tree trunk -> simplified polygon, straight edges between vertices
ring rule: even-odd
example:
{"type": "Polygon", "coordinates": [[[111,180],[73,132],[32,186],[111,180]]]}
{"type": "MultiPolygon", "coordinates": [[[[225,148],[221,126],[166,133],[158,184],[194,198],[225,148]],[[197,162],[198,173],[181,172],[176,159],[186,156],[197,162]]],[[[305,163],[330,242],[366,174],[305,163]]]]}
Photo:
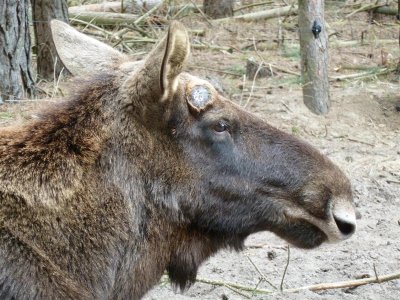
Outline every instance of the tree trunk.
{"type": "Polygon", "coordinates": [[[68,23],[68,13],[67,0],[32,0],[32,9],[34,24],[34,29],[36,42],[37,58],[37,70],[38,76],[48,79],[53,78],[54,76],[58,77],[63,67],[62,63],[58,57],[51,36],[50,21],[53,19],[57,19],[62,21],[68,23]]]}
{"type": "Polygon", "coordinates": [[[203,5],[203,7],[204,13],[214,19],[233,16],[234,0],[204,0],[203,5]]]}
{"type": "Polygon", "coordinates": [[[29,31],[28,8],[28,0],[21,1],[11,0],[2,0],[0,3],[0,103],[6,100],[22,99],[27,96],[32,96],[34,93],[34,82],[31,67],[31,43],[29,31]]]}
{"type": "Polygon", "coordinates": [[[324,20],[324,0],[299,0],[299,8],[298,6],[301,59],[301,67],[303,83],[303,100],[306,106],[315,114],[326,114],[329,110],[330,105],[329,90],[328,67],[328,60],[327,33],[324,20]]]}

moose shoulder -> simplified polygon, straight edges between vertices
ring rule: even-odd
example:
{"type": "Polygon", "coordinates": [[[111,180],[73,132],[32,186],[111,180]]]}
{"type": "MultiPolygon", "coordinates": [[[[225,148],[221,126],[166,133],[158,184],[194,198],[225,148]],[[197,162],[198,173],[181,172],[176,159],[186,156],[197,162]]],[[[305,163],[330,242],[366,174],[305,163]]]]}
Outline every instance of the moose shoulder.
{"type": "Polygon", "coordinates": [[[246,237],[255,232],[266,230],[271,231],[298,247],[313,248],[326,241],[339,241],[350,237],[355,230],[355,216],[350,184],[347,178],[330,160],[308,144],[274,128],[217,93],[209,83],[183,72],[189,53],[189,38],[183,25],[173,21],[166,37],[159,42],[145,60],[138,62],[58,21],[52,21],[53,38],[59,55],[70,72],[88,79],[71,98],[42,113],[40,117],[20,126],[0,129],[0,299],[138,299],[157,282],[166,269],[173,283],[184,289],[194,282],[199,265],[216,251],[226,247],[240,250],[246,237]]]}

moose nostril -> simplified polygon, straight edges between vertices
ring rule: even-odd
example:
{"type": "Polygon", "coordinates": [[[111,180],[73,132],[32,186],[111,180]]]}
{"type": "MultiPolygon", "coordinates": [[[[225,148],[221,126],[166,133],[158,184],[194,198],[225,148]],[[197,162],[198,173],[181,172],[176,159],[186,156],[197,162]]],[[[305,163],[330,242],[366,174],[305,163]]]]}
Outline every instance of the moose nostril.
{"type": "Polygon", "coordinates": [[[334,217],[334,219],[338,228],[342,234],[347,236],[352,235],[355,231],[355,223],[354,223],[350,221],[344,220],[340,218],[336,217],[334,217]]]}

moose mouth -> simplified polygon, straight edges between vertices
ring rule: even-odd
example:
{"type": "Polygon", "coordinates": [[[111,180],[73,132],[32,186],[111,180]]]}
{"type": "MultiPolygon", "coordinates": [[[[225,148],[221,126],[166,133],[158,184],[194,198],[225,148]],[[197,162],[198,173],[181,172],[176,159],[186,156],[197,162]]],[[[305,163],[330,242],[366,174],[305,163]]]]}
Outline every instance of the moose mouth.
{"type": "Polygon", "coordinates": [[[295,222],[293,222],[289,225],[284,226],[274,230],[273,229],[274,233],[288,242],[293,245],[300,248],[309,249],[317,247],[324,242],[329,241],[327,235],[316,226],[306,221],[302,220],[298,220],[295,222]]]}
{"type": "Polygon", "coordinates": [[[285,230],[279,230],[277,234],[297,246],[303,248],[313,248],[318,246],[322,243],[326,241],[330,243],[335,243],[350,238],[356,230],[356,218],[354,208],[342,202],[338,202],[332,209],[328,209],[327,217],[323,219],[314,216],[300,207],[287,209],[285,212],[286,219],[290,222],[285,230]]]}

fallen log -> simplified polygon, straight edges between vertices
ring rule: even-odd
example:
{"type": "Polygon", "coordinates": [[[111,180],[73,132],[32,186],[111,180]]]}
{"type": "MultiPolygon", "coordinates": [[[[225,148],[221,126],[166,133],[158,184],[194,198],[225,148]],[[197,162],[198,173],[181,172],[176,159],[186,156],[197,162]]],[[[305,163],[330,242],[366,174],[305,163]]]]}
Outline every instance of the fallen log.
{"type": "MultiPolygon", "coordinates": [[[[399,42],[398,40],[392,39],[379,39],[373,40],[375,39],[367,40],[339,40],[335,39],[330,41],[329,42],[329,47],[332,48],[337,48],[356,47],[370,45],[378,46],[382,45],[386,45],[395,44],[399,42]]],[[[297,43],[292,43],[288,44],[284,44],[288,47],[294,51],[300,51],[299,48],[299,44],[297,43]]]]}
{"type": "Polygon", "coordinates": [[[115,1],[92,4],[89,4],[77,6],[71,6],[69,9],[69,13],[75,13],[73,14],[84,12],[106,12],[123,13],[127,12],[128,13],[138,13],[152,9],[155,6],[159,5],[162,0],[134,0],[136,1],[130,0],[132,1],[115,1]]]}
{"type": "Polygon", "coordinates": [[[298,8],[298,6],[294,5],[290,5],[284,7],[276,8],[268,10],[260,11],[231,17],[219,19],[212,21],[215,23],[219,23],[234,20],[245,21],[249,22],[251,21],[264,20],[278,17],[283,16],[285,16],[297,14],[298,8]]]}
{"type": "Polygon", "coordinates": [[[233,9],[234,13],[242,10],[252,8],[256,6],[258,6],[271,4],[275,1],[269,0],[271,1],[266,1],[258,3],[253,3],[245,5],[242,6],[235,9],[233,9]]]}
{"type": "Polygon", "coordinates": [[[73,6],[69,7],[68,12],[69,10],[69,14],[77,14],[85,12],[106,12],[121,13],[126,11],[127,7],[127,2],[124,1],[122,4],[121,1],[116,1],[112,2],[106,2],[95,4],[90,4],[78,6],[73,6]]]}
{"type": "MultiPolygon", "coordinates": [[[[206,49],[219,51],[223,51],[232,52],[233,48],[231,47],[214,45],[193,43],[191,46],[194,49],[206,49]]],[[[144,44],[151,43],[149,44],[155,43],[159,40],[156,39],[143,37],[144,38],[127,39],[123,41],[127,44],[144,44]]]]}
{"type": "Polygon", "coordinates": [[[70,21],[73,25],[75,19],[98,25],[109,25],[130,24],[134,24],[137,19],[138,19],[138,15],[128,14],[117,13],[101,12],[85,11],[77,13],[69,12],[70,21]]]}

